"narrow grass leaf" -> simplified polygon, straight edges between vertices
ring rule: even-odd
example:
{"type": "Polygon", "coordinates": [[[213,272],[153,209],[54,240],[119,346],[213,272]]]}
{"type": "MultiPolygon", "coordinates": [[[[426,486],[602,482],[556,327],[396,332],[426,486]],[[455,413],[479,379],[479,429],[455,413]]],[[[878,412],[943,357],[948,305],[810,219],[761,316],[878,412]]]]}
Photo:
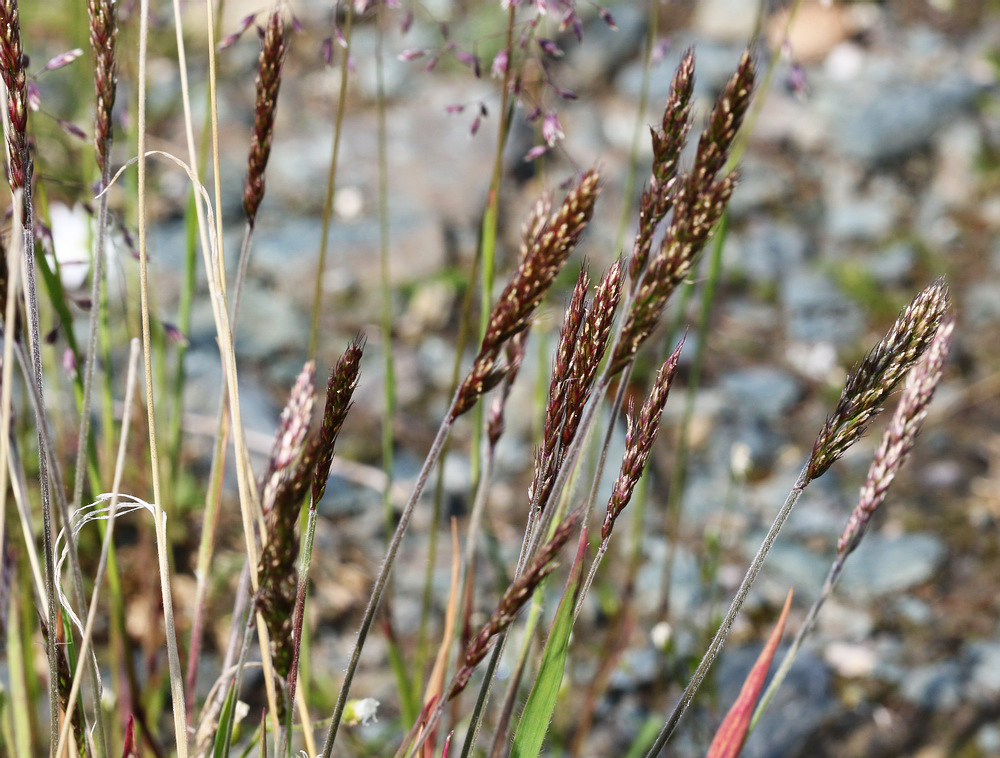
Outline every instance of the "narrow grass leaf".
{"type": "Polygon", "coordinates": [[[235,688],[231,682],[225,703],[221,712],[213,748],[213,758],[227,758],[230,748],[237,696],[235,688]]]}
{"type": "Polygon", "coordinates": [[[122,758],[138,758],[138,751],[135,736],[134,718],[130,713],[126,727],[122,754],[122,758]]]}
{"type": "Polygon", "coordinates": [[[780,641],[791,605],[793,591],[790,589],[781,614],[766,644],[745,680],[740,693],[719,728],[709,748],[706,758],[735,758],[739,755],[747,735],[750,722],[758,698],[765,682],[767,674],[780,641]]]}
{"type": "Polygon", "coordinates": [[[586,529],[584,529],[578,553],[546,643],[540,668],[521,716],[516,732],[511,754],[515,758],[538,758],[557,701],[569,648],[569,640],[574,621],[574,611],[581,584],[583,559],[586,551],[586,529]]]}

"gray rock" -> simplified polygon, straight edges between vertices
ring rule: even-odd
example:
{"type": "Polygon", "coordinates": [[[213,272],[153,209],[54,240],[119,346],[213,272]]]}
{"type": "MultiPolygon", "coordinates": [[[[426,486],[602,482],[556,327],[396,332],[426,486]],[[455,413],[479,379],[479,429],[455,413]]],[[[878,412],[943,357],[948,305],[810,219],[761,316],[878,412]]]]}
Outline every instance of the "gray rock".
{"type": "Polygon", "coordinates": [[[738,236],[730,235],[735,248],[734,252],[726,251],[727,261],[731,267],[739,271],[755,284],[771,284],[780,280],[792,270],[800,266],[806,257],[807,243],[805,236],[795,225],[762,221],[750,224],[743,234],[738,236]]]}
{"type": "Polygon", "coordinates": [[[965,294],[963,305],[964,316],[970,325],[982,327],[989,323],[1000,320],[1000,285],[994,281],[985,280],[976,282],[970,285],[965,294]]]}
{"type": "Polygon", "coordinates": [[[961,75],[953,74],[934,81],[923,82],[909,81],[887,82],[869,92],[859,101],[855,88],[843,91],[831,131],[837,150],[844,155],[871,164],[895,160],[928,145],[938,130],[952,122],[958,114],[972,107],[980,86],[961,75]]]}
{"type": "Polygon", "coordinates": [[[853,345],[860,333],[862,321],[858,307],[851,301],[847,299],[836,285],[824,276],[808,272],[794,273],[785,279],[782,289],[782,298],[787,316],[787,332],[790,339],[811,343],[822,342],[837,345],[853,345]]]}
{"type": "Polygon", "coordinates": [[[798,379],[790,373],[774,367],[759,366],[741,369],[726,374],[721,380],[721,390],[728,397],[730,408],[738,414],[751,417],[761,417],[768,420],[774,420],[786,414],[802,396],[803,389],[798,379]]]}
{"type": "Polygon", "coordinates": [[[905,673],[900,688],[900,693],[905,699],[921,708],[938,711],[956,707],[962,700],[963,681],[964,677],[962,665],[955,661],[943,661],[913,668],[905,673]]]}
{"type": "Polygon", "coordinates": [[[603,79],[612,77],[627,63],[641,54],[647,26],[647,14],[633,4],[618,4],[611,10],[618,29],[614,30],[596,15],[586,23],[582,43],[569,45],[566,51],[564,71],[559,73],[560,83],[564,73],[569,87],[576,90],[593,85],[603,79]]]}
{"type": "Polygon", "coordinates": [[[975,642],[970,647],[970,655],[972,662],[972,666],[969,686],[970,694],[981,702],[985,703],[994,702],[1000,693],[1000,642],[975,642]]]}
{"type": "Polygon", "coordinates": [[[859,546],[846,562],[840,585],[848,594],[862,598],[870,598],[902,592],[929,579],[935,572],[946,554],[945,546],[938,536],[928,533],[917,533],[891,537],[870,533],[864,538],[859,546]]]}
{"type": "Polygon", "coordinates": [[[757,12],[757,5],[739,0],[702,0],[697,2],[692,24],[695,31],[713,40],[745,44],[753,33],[757,12]]]}
{"type": "MultiPolygon", "coordinates": [[[[825,663],[806,649],[798,654],[785,680],[758,724],[749,737],[741,753],[744,758],[768,758],[796,755],[836,705],[831,689],[831,675],[825,663]]],[[[720,690],[731,700],[739,690],[760,649],[745,648],[724,655],[719,665],[720,690]]],[[[779,661],[784,653],[782,648],[776,657],[779,661]]]]}
{"type": "Polygon", "coordinates": [[[910,280],[917,258],[917,252],[913,244],[906,242],[901,242],[890,245],[874,254],[866,264],[869,272],[877,284],[887,287],[892,287],[902,285],[910,280]]]}

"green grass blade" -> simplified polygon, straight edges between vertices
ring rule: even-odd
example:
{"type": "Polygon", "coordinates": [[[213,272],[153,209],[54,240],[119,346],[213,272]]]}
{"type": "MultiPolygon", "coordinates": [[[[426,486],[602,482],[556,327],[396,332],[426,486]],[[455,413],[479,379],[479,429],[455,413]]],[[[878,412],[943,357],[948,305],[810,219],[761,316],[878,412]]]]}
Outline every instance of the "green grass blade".
{"type": "Polygon", "coordinates": [[[585,535],[581,540],[579,551],[545,645],[541,665],[517,727],[511,754],[514,758],[538,758],[557,701],[569,648],[569,640],[574,622],[574,611],[581,584],[583,559],[587,543],[585,535]]]}
{"type": "Polygon", "coordinates": [[[221,713],[213,747],[213,758],[226,758],[229,753],[232,735],[233,721],[237,699],[235,686],[230,684],[229,691],[221,713]]]}

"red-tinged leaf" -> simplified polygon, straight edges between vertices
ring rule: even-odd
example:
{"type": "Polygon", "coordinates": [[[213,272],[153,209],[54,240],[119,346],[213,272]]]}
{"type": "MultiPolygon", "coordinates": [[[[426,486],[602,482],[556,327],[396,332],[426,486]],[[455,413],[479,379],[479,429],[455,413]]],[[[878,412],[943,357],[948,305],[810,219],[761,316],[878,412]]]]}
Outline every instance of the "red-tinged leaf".
{"type": "Polygon", "coordinates": [[[122,758],[139,758],[139,752],[135,737],[134,720],[130,713],[126,727],[122,754],[122,758]]]}
{"type": "Polygon", "coordinates": [[[446,738],[442,749],[441,758],[448,758],[450,750],[451,743],[454,733],[453,731],[448,733],[446,738]]]}
{"type": "Polygon", "coordinates": [[[781,614],[765,646],[745,680],[740,693],[719,728],[709,748],[706,758],[737,758],[742,748],[756,703],[764,684],[771,664],[780,641],[791,605],[794,591],[790,590],[781,614]]]}

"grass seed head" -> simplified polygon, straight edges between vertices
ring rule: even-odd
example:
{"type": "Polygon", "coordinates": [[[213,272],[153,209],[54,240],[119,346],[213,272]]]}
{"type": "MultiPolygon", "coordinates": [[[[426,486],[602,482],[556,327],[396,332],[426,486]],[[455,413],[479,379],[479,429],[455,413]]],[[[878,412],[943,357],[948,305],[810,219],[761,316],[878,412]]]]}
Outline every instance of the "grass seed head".
{"type": "Polygon", "coordinates": [[[7,88],[7,103],[10,122],[10,130],[7,135],[10,160],[8,180],[12,190],[24,188],[27,182],[28,160],[28,151],[26,130],[28,109],[27,96],[26,62],[21,43],[18,0],[0,0],[0,74],[7,88]]]}
{"type": "Polygon", "coordinates": [[[857,504],[838,542],[838,553],[845,554],[852,552],[863,537],[872,516],[884,501],[889,487],[910,453],[927,414],[927,410],[942,375],[945,361],[949,352],[954,325],[954,318],[946,318],[939,326],[926,351],[910,370],[907,376],[899,403],[876,451],[857,504]]]}
{"type": "Polygon", "coordinates": [[[248,161],[248,170],[243,196],[243,205],[249,224],[253,227],[265,190],[265,172],[270,153],[277,101],[281,80],[281,72],[287,48],[287,32],[280,8],[276,6],[269,16],[265,26],[262,47],[259,57],[256,85],[255,115],[248,161]]]}
{"type": "Polygon", "coordinates": [[[112,113],[116,97],[117,79],[117,65],[116,48],[118,28],[115,3],[111,0],[88,0],[88,11],[90,22],[90,43],[95,57],[94,80],[96,96],[94,142],[98,166],[103,173],[108,160],[112,134],[112,113]]]}
{"type": "Polygon", "coordinates": [[[938,329],[949,302],[947,287],[943,279],[938,279],[919,294],[899,315],[893,325],[883,338],[852,371],[847,380],[837,405],[825,423],[814,444],[808,471],[808,480],[818,478],[855,442],[861,437],[881,410],[881,405],[914,364],[926,351],[938,329]]]}

